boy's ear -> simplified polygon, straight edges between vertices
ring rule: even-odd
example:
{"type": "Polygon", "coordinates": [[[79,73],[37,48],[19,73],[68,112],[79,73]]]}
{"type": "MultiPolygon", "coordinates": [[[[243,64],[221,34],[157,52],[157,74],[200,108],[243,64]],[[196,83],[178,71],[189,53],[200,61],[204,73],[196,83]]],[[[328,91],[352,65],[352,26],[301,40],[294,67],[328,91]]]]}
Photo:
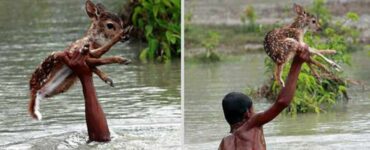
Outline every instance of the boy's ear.
{"type": "Polygon", "coordinates": [[[293,7],[295,11],[298,15],[305,15],[306,14],[304,8],[301,6],[295,3],[293,4],[294,6],[293,7]]]}
{"type": "Polygon", "coordinates": [[[248,119],[252,117],[253,113],[252,107],[251,109],[248,109],[244,114],[244,118],[248,119]]]}

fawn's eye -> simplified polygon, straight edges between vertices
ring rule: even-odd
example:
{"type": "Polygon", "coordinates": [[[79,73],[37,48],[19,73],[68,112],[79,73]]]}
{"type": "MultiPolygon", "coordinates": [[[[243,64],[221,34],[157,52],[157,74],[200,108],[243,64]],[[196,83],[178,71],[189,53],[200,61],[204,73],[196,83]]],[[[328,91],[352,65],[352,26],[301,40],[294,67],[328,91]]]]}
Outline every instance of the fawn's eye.
{"type": "Polygon", "coordinates": [[[312,20],[312,23],[316,23],[316,20],[312,20]]]}
{"type": "Polygon", "coordinates": [[[114,29],[114,25],[111,23],[109,23],[106,25],[108,29],[114,29]]]}

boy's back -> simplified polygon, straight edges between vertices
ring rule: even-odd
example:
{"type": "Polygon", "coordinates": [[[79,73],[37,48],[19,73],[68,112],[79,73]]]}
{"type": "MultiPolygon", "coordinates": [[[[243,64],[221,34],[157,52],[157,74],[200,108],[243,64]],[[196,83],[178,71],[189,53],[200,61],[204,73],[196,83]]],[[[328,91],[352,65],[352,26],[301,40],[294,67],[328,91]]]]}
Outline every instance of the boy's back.
{"type": "Polygon", "coordinates": [[[257,150],[255,149],[261,150],[265,150],[266,148],[264,136],[262,127],[255,127],[250,129],[246,131],[241,131],[244,129],[240,127],[230,135],[222,139],[222,141],[219,147],[220,150],[231,150],[229,149],[238,150],[257,150]]]}

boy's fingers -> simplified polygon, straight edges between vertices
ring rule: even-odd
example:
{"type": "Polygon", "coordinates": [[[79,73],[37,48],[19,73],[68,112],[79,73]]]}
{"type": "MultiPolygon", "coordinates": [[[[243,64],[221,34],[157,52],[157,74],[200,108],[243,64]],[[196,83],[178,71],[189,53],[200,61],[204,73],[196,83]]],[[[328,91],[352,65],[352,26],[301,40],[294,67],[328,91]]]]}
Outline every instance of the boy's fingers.
{"type": "Polygon", "coordinates": [[[81,54],[79,51],[74,51],[72,52],[68,52],[69,56],[68,54],[70,61],[79,61],[80,60],[82,55],[81,54]]]}
{"type": "Polygon", "coordinates": [[[307,60],[310,56],[310,54],[308,50],[304,52],[304,56],[307,60]]]}
{"type": "Polygon", "coordinates": [[[56,59],[62,59],[63,56],[66,55],[64,51],[60,51],[58,52],[54,52],[52,53],[56,59]]]}
{"type": "Polygon", "coordinates": [[[70,64],[70,59],[68,55],[68,52],[66,52],[65,55],[62,55],[61,58],[64,64],[65,63],[68,67],[70,64]]]}
{"type": "Polygon", "coordinates": [[[73,57],[72,56],[72,54],[70,52],[66,51],[65,50],[65,55],[69,58],[73,57]]]}
{"type": "Polygon", "coordinates": [[[77,58],[75,57],[79,56],[80,52],[75,50],[74,52],[73,50],[73,58],[77,58]]]}
{"type": "Polygon", "coordinates": [[[85,58],[86,55],[84,55],[80,52],[78,50],[77,54],[79,55],[76,56],[76,60],[80,60],[85,58]]]}

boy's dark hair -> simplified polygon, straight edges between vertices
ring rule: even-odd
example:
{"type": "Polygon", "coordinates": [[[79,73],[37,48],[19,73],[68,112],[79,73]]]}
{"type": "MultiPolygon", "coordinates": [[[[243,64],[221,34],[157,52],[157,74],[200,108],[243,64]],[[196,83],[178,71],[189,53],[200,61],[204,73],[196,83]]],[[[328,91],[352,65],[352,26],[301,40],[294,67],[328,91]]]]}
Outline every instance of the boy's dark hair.
{"type": "Polygon", "coordinates": [[[246,95],[242,93],[238,92],[232,92],[228,94],[223,98],[222,103],[223,110],[226,121],[228,122],[230,126],[243,120],[244,116],[244,113],[248,111],[252,106],[252,102],[250,98],[246,95]]]}

